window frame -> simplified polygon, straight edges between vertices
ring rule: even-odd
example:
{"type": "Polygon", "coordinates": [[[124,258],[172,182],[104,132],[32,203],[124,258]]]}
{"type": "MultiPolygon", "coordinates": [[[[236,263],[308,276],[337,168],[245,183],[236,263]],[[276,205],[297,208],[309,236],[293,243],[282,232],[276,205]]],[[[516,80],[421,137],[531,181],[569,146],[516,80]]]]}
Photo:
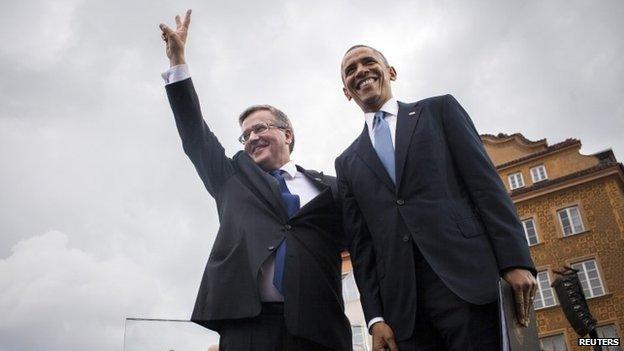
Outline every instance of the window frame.
{"type": "Polygon", "coordinates": [[[533,183],[541,182],[547,180],[548,180],[548,175],[546,170],[545,165],[541,164],[530,168],[529,174],[530,173],[531,174],[531,178],[533,183]],[[536,175],[540,175],[539,169],[543,170],[544,178],[538,179],[534,176],[536,175]]]}
{"type": "Polygon", "coordinates": [[[525,183],[523,177],[522,171],[518,171],[510,174],[508,174],[508,179],[510,190],[520,189],[521,188],[525,187],[525,183]],[[514,184],[514,179],[517,184],[515,187],[514,184]]]}
{"type": "Polygon", "coordinates": [[[569,206],[556,210],[556,214],[558,219],[563,237],[567,237],[582,233],[586,231],[584,223],[582,218],[580,206],[577,204],[569,206]],[[575,209],[578,216],[578,220],[580,224],[580,230],[576,231],[575,227],[574,222],[571,215],[571,209],[575,209]],[[565,212],[568,220],[571,232],[567,235],[561,214],[565,212]]]}
{"type": "Polygon", "coordinates": [[[525,238],[527,241],[528,246],[532,246],[536,245],[540,243],[539,235],[538,235],[536,222],[534,217],[530,217],[526,218],[521,220],[521,221],[525,236],[525,238]],[[531,220],[533,232],[534,233],[535,241],[534,243],[531,243],[529,237],[527,227],[525,222],[527,222],[531,220]]]}
{"type": "Polygon", "coordinates": [[[534,302],[534,306],[533,306],[535,310],[539,310],[550,307],[558,305],[558,300],[557,302],[556,296],[551,285],[550,273],[548,269],[539,270],[536,278],[538,284],[535,298],[534,302]],[[552,304],[546,305],[544,295],[544,291],[549,291],[552,299],[552,304]],[[542,282],[540,279],[540,274],[545,274],[546,278],[546,290],[542,290],[542,282]],[[536,301],[541,301],[542,305],[541,307],[536,307],[535,305],[536,301]],[[538,292],[539,294],[539,300],[538,299],[538,292]]]}
{"type": "Polygon", "coordinates": [[[598,261],[595,257],[591,257],[580,260],[577,260],[569,264],[571,268],[578,269],[574,266],[580,264],[583,268],[583,270],[579,270],[576,274],[579,275],[579,280],[583,289],[584,294],[586,299],[589,299],[606,295],[607,291],[604,281],[601,274],[601,270],[599,266],[598,261]],[[598,280],[602,293],[600,294],[594,294],[593,290],[595,287],[591,286],[590,283],[591,280],[587,272],[585,264],[593,261],[596,273],[597,278],[593,278],[598,280]],[[579,273],[583,272],[586,284],[588,285],[588,291],[592,294],[588,295],[583,284],[583,280],[579,273]]]}

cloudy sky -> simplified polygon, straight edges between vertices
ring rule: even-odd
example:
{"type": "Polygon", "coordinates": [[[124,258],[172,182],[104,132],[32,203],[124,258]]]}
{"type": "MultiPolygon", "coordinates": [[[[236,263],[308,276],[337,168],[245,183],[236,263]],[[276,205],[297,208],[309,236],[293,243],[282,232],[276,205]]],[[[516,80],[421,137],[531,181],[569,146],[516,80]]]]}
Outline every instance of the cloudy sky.
{"type": "MultiPolygon", "coordinates": [[[[144,1],[31,0],[4,4],[0,16],[4,28],[0,32],[0,183],[0,350],[122,350],[126,317],[189,319],[197,288],[217,227],[215,207],[181,148],[159,74],[168,67],[158,27],[161,22],[172,24],[174,15],[193,8],[187,58],[206,118],[230,155],[239,150],[236,116],[250,104],[269,103],[281,108],[292,118],[298,139],[294,159],[303,166],[333,173],[333,160],[361,130],[363,119],[356,105],[342,96],[338,65],[346,48],[362,42],[382,50],[399,73],[393,92],[405,102],[451,92],[466,108],[481,133],[520,132],[532,140],[545,138],[552,144],[571,137],[581,139],[586,154],[612,147],[617,157],[624,158],[624,21],[624,4],[620,1],[350,1],[284,2],[144,1]]],[[[134,335],[149,333],[134,322],[127,330],[134,335]]]]}

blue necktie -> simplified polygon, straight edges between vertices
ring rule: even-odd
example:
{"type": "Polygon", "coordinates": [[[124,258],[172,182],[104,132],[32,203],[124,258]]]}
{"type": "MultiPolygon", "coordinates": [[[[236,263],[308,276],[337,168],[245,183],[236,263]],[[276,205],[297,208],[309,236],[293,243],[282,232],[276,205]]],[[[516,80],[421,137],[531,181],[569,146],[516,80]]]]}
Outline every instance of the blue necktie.
{"type": "Polygon", "coordinates": [[[396,185],[395,166],[395,161],[394,148],[392,143],[389,125],[385,118],[383,110],[375,113],[373,122],[374,148],[379,158],[391,179],[396,185]]]}
{"type": "MultiPolygon", "coordinates": [[[[269,172],[278,182],[280,192],[287,211],[288,216],[291,217],[300,209],[300,197],[291,193],[287,187],[284,177],[282,176],[283,170],[274,170],[269,172]]],[[[275,266],[273,283],[277,290],[283,295],[283,278],[285,262],[286,243],[286,239],[284,239],[277,248],[275,256],[275,266]]]]}

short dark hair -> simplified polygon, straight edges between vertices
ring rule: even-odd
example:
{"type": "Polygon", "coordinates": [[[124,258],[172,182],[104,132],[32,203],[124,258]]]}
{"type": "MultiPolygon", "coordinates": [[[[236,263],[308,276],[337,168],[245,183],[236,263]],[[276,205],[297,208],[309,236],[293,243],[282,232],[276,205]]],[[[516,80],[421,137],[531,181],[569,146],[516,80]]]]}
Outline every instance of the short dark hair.
{"type": "Polygon", "coordinates": [[[347,55],[349,52],[358,48],[366,48],[370,49],[376,53],[381,57],[384,64],[389,67],[390,66],[387,59],[386,58],[380,51],[370,46],[361,44],[358,44],[351,47],[347,50],[343,56],[343,57],[347,55]]]}
{"type": "Polygon", "coordinates": [[[241,126],[242,126],[244,120],[248,117],[253,113],[259,111],[269,111],[275,118],[278,126],[287,129],[291,131],[292,137],[292,141],[288,148],[291,154],[294,148],[295,140],[294,130],[290,121],[290,120],[286,114],[280,110],[270,105],[266,104],[261,105],[254,105],[249,107],[243,111],[240,115],[238,119],[241,126]]]}

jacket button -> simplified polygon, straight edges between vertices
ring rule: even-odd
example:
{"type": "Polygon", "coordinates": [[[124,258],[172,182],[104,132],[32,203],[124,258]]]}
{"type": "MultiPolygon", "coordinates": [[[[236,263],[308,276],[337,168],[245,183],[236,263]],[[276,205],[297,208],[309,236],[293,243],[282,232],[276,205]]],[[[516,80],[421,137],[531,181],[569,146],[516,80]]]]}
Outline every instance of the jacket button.
{"type": "Polygon", "coordinates": [[[269,251],[272,251],[276,248],[274,246],[270,246],[267,248],[269,251]]]}
{"type": "Polygon", "coordinates": [[[404,235],[402,239],[404,243],[405,242],[408,242],[410,238],[409,235],[404,235]]]}
{"type": "Polygon", "coordinates": [[[287,223],[284,227],[284,229],[288,231],[292,229],[292,226],[288,224],[287,223]]]}
{"type": "Polygon", "coordinates": [[[396,203],[399,205],[404,205],[405,201],[403,199],[399,199],[395,201],[397,202],[396,203]]]}

